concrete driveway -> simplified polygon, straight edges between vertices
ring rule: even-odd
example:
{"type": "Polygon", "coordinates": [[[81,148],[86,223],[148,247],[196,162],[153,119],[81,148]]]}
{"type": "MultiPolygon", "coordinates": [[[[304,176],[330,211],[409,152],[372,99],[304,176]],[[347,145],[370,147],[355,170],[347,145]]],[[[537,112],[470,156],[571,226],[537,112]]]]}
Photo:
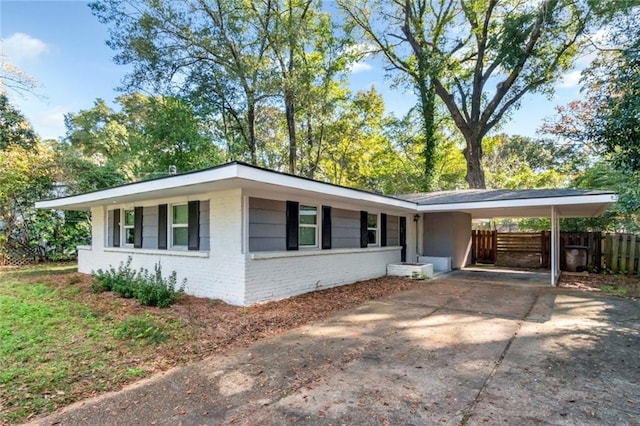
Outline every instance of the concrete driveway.
{"type": "Polygon", "coordinates": [[[557,291],[530,279],[460,271],[428,282],[419,288],[360,306],[323,321],[259,342],[247,348],[167,372],[118,392],[82,402],[34,423],[39,424],[164,424],[168,425],[269,424],[378,424],[387,425],[464,424],[640,424],[640,302],[602,297],[582,293],[557,291]]]}

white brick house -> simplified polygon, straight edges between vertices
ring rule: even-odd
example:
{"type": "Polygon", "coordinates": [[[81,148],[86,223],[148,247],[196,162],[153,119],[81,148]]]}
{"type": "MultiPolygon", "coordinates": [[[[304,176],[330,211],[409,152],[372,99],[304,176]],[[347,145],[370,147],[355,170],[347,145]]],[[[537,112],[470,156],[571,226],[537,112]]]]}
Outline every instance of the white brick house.
{"type": "Polygon", "coordinates": [[[548,216],[578,213],[573,207],[589,205],[589,215],[600,214],[612,201],[612,193],[583,193],[573,202],[566,196],[525,198],[525,203],[511,198],[488,201],[486,197],[448,199],[444,202],[427,194],[413,195],[401,199],[352,189],[270,171],[238,162],[234,162],[205,170],[135,183],[84,194],[38,202],[36,207],[72,210],[90,210],[92,214],[92,244],[78,249],[78,271],[84,273],[117,265],[131,256],[133,267],[151,269],[160,261],[164,272],[176,271],[179,279],[187,278],[187,293],[221,300],[238,305],[248,305],[385,275],[387,264],[415,260],[421,255],[449,256],[455,268],[467,265],[472,217],[483,217],[486,212],[510,213],[514,216],[548,216]]]}

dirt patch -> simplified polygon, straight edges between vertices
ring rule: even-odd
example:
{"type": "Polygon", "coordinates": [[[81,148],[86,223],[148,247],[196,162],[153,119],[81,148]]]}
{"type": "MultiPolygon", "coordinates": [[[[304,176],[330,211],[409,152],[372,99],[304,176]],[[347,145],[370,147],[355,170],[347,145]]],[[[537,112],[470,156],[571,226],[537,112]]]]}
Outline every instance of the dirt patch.
{"type": "Polygon", "coordinates": [[[563,272],[560,277],[559,286],[561,288],[592,292],[599,292],[610,295],[633,298],[640,298],[640,277],[631,275],[594,274],[592,273],[577,273],[563,272]]]}
{"type": "Polygon", "coordinates": [[[175,364],[200,359],[207,355],[223,351],[230,347],[244,346],[263,337],[273,335],[326,317],[335,312],[357,306],[366,301],[381,298],[425,284],[419,281],[411,280],[400,277],[384,277],[305,294],[287,299],[245,307],[232,306],[222,301],[186,295],[182,296],[174,305],[165,309],[141,306],[135,299],[124,299],[111,292],[93,293],[90,289],[91,275],[79,274],[53,275],[35,278],[40,281],[44,279],[52,285],[69,286],[69,281],[83,289],[77,297],[92,306],[93,312],[123,318],[146,314],[157,315],[170,320],[176,320],[184,326],[181,332],[179,351],[172,345],[163,345],[155,348],[158,352],[158,357],[163,359],[163,364],[175,364]]]}

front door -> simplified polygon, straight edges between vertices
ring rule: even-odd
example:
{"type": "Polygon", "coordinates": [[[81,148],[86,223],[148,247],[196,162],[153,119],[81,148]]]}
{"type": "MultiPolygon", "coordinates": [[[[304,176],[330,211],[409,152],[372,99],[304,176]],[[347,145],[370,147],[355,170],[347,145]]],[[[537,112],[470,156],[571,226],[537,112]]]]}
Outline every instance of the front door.
{"type": "Polygon", "coordinates": [[[406,217],[400,217],[399,228],[399,234],[400,244],[402,248],[401,251],[401,260],[402,262],[406,262],[407,253],[406,234],[406,217]]]}

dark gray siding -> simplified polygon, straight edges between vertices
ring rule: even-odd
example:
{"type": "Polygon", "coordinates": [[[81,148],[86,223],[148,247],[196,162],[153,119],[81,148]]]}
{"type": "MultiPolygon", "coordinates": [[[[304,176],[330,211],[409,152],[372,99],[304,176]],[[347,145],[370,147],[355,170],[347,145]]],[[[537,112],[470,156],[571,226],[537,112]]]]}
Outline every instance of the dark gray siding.
{"type": "Polygon", "coordinates": [[[202,251],[210,249],[210,234],[209,217],[210,205],[209,200],[200,201],[199,222],[199,249],[202,251]]]}
{"type": "Polygon", "coordinates": [[[399,246],[399,217],[395,216],[387,215],[387,246],[399,246]]]}
{"type": "Polygon", "coordinates": [[[257,198],[249,198],[249,252],[266,251],[282,251],[286,250],[286,203],[283,201],[270,200],[257,198]]]}
{"type": "Polygon", "coordinates": [[[360,212],[340,209],[332,209],[332,248],[336,249],[341,248],[360,248],[360,212]]]}
{"type": "Polygon", "coordinates": [[[152,206],[150,207],[144,207],[143,211],[142,248],[153,249],[158,249],[158,206],[152,206]]]}
{"type": "Polygon", "coordinates": [[[113,247],[113,228],[114,214],[113,210],[108,210],[107,213],[107,247],[113,247]]]}

